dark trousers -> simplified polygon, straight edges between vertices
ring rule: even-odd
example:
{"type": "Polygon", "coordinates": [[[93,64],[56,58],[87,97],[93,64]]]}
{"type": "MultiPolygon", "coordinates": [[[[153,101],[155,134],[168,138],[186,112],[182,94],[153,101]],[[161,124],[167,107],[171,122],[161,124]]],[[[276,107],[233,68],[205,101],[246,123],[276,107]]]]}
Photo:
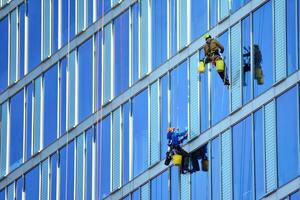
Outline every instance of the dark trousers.
{"type": "MultiPolygon", "coordinates": [[[[223,72],[218,72],[218,73],[220,77],[223,81],[225,85],[230,85],[228,78],[228,76],[226,74],[226,66],[225,69],[223,72]]],[[[219,54],[215,54],[211,57],[207,57],[205,60],[205,64],[210,63],[213,61],[215,62],[217,60],[222,59],[219,54]]]]}
{"type": "Polygon", "coordinates": [[[191,170],[194,171],[199,171],[200,169],[198,161],[192,154],[192,156],[179,146],[175,148],[177,154],[178,154],[182,155],[182,160],[183,158],[181,169],[182,173],[184,171],[190,171],[189,168],[189,160],[191,159],[193,169],[191,170]]]}

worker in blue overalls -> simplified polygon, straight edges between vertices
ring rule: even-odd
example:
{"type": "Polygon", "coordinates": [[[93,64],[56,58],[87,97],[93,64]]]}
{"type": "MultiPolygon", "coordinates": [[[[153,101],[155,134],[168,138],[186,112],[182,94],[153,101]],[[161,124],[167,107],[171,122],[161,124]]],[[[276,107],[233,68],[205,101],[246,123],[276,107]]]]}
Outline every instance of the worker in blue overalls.
{"type": "Polygon", "coordinates": [[[178,129],[172,128],[168,128],[168,131],[167,136],[169,149],[166,155],[165,165],[169,165],[169,164],[172,159],[172,155],[177,154],[182,155],[181,173],[184,174],[188,172],[192,173],[200,170],[198,162],[198,160],[196,159],[188,153],[183,149],[181,147],[182,142],[187,139],[188,134],[187,129],[183,132],[180,133],[178,129]],[[192,169],[189,169],[189,159],[191,159],[192,163],[192,169]]]}

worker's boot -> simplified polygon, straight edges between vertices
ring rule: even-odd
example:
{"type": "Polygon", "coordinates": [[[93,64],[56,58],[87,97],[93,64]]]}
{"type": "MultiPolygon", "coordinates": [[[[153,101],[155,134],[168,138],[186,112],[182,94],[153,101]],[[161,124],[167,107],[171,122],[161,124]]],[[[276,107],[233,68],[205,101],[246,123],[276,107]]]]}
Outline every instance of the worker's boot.
{"type": "Polygon", "coordinates": [[[172,159],[172,156],[171,158],[169,151],[168,153],[167,151],[166,156],[164,164],[167,166],[169,165],[172,159]]]}

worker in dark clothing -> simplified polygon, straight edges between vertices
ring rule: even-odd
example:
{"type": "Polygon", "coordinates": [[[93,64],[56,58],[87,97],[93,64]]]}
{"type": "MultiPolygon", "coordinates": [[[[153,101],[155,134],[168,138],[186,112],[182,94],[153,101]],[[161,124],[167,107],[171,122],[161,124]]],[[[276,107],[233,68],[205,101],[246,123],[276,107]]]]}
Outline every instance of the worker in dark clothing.
{"type": "Polygon", "coordinates": [[[168,132],[167,136],[169,149],[166,156],[165,165],[169,165],[170,162],[172,158],[172,155],[177,154],[182,155],[182,158],[181,173],[185,174],[185,173],[189,172],[193,173],[191,172],[199,171],[200,169],[198,162],[198,160],[193,158],[192,156],[183,149],[182,149],[180,145],[184,142],[183,141],[187,139],[187,130],[186,130],[183,132],[178,132],[178,128],[176,131],[175,128],[168,128],[168,132]],[[192,167],[191,171],[189,168],[189,160],[191,157],[193,169],[192,167]]]}
{"type": "MultiPolygon", "coordinates": [[[[211,63],[214,65],[216,65],[216,61],[219,60],[223,59],[222,58],[220,54],[224,52],[224,48],[222,44],[220,43],[215,39],[210,36],[212,35],[206,34],[204,37],[206,41],[206,45],[205,43],[204,48],[205,55],[204,62],[205,64],[210,63],[211,63]]],[[[226,75],[226,70],[221,71],[223,72],[218,72],[219,75],[223,81],[225,85],[230,85],[229,81],[226,75]]]]}

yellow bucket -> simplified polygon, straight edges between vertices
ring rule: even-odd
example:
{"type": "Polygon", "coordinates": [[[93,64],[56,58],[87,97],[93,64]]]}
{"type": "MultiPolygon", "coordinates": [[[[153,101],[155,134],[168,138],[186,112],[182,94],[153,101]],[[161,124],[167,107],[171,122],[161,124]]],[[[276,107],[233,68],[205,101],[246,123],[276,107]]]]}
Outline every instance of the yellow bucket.
{"type": "Polygon", "coordinates": [[[204,73],[205,71],[205,65],[204,61],[200,60],[202,61],[199,61],[198,70],[199,73],[204,73]]]}
{"type": "Polygon", "coordinates": [[[182,156],[177,154],[173,155],[173,164],[177,166],[181,166],[182,160],[182,156]]]}
{"type": "Polygon", "coordinates": [[[255,79],[259,80],[262,76],[262,71],[261,67],[255,67],[255,79]]]}
{"type": "Polygon", "coordinates": [[[208,171],[209,165],[209,161],[207,159],[203,159],[202,162],[202,170],[204,171],[208,171]]]}
{"type": "Polygon", "coordinates": [[[223,59],[218,59],[220,60],[216,60],[216,68],[218,72],[223,72],[224,70],[224,63],[223,59]]]}

